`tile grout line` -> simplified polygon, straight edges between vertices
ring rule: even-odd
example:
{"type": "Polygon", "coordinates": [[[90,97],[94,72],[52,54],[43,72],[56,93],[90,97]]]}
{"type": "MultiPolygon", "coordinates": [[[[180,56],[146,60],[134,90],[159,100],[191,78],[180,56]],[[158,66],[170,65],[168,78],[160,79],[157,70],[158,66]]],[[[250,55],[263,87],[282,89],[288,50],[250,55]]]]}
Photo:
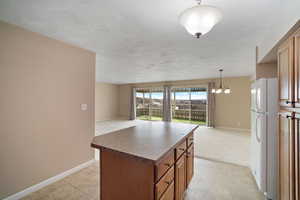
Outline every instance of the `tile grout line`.
{"type": "Polygon", "coordinates": [[[233,163],[222,161],[214,159],[201,156],[195,155],[194,157],[198,159],[201,159],[214,162],[225,164],[236,166],[240,167],[249,168],[249,166],[246,166],[233,163]]]}
{"type": "MultiPolygon", "coordinates": [[[[63,179],[63,181],[70,185],[70,186],[74,188],[86,196],[87,196],[92,199],[94,199],[90,194],[85,192],[86,191],[83,191],[78,187],[74,185],[73,185],[71,181],[70,182],[68,181],[63,179]]],[[[84,168],[81,170],[89,168],[87,167],[85,168],[84,168]]]]}
{"type": "Polygon", "coordinates": [[[87,196],[92,199],[92,197],[87,193],[83,191],[79,188],[73,185],[72,183],[65,181],[66,183],[72,187],[77,190],[85,196],[87,196]]]}

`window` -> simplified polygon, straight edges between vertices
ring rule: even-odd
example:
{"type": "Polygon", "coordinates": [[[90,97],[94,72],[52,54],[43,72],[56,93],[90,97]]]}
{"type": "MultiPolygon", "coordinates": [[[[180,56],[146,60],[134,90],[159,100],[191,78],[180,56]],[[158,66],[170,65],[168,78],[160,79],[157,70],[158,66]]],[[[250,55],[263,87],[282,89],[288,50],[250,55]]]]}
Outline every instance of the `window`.
{"type": "Polygon", "coordinates": [[[162,120],[163,100],[163,89],[161,88],[143,88],[141,89],[136,89],[136,115],[137,119],[146,120],[162,120]]]}
{"type": "MultiPolygon", "coordinates": [[[[177,122],[199,124],[206,125],[207,89],[205,88],[196,88],[173,88],[172,91],[171,103],[172,107],[172,121],[177,122]]],[[[136,90],[136,118],[142,120],[162,120],[163,116],[163,88],[140,88],[136,90]]]]}
{"type": "Polygon", "coordinates": [[[207,89],[205,88],[174,88],[172,91],[172,121],[177,122],[191,123],[198,124],[206,124],[206,118],[207,96],[207,89]]]}

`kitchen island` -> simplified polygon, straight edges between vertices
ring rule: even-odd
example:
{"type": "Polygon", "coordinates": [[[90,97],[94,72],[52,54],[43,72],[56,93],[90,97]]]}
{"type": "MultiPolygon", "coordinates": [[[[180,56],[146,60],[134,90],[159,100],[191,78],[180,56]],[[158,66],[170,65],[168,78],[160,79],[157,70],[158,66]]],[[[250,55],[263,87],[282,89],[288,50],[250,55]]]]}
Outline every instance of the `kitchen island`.
{"type": "Polygon", "coordinates": [[[100,150],[100,200],[107,200],[179,200],[183,199],[183,195],[193,175],[194,163],[193,131],[199,126],[190,124],[163,122],[142,122],[135,126],[103,135],[94,137],[91,146],[100,150]]]}

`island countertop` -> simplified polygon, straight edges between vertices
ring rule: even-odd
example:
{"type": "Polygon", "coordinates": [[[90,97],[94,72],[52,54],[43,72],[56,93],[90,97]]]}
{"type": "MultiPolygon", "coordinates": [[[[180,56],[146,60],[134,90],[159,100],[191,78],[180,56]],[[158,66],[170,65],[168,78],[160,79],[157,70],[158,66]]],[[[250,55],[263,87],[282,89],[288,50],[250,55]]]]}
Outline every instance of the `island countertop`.
{"type": "Polygon", "coordinates": [[[177,144],[188,136],[192,132],[198,127],[198,125],[178,123],[166,122],[151,122],[147,121],[143,122],[142,121],[135,126],[128,128],[116,131],[106,134],[94,137],[91,146],[99,149],[103,148],[127,154],[133,156],[145,159],[156,162],[167,153],[170,149],[174,148],[177,144]]]}

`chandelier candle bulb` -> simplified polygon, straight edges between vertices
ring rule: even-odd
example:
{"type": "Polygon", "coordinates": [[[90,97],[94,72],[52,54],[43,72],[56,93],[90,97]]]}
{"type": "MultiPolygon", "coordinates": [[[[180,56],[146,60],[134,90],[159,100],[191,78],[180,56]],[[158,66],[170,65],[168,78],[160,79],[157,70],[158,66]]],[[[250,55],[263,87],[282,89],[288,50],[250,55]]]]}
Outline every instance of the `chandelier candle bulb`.
{"type": "Polygon", "coordinates": [[[217,89],[216,92],[218,94],[222,93],[222,89],[217,89]]]}
{"type": "Polygon", "coordinates": [[[227,87],[224,91],[225,94],[230,94],[231,92],[232,91],[228,88],[227,87]]]}

